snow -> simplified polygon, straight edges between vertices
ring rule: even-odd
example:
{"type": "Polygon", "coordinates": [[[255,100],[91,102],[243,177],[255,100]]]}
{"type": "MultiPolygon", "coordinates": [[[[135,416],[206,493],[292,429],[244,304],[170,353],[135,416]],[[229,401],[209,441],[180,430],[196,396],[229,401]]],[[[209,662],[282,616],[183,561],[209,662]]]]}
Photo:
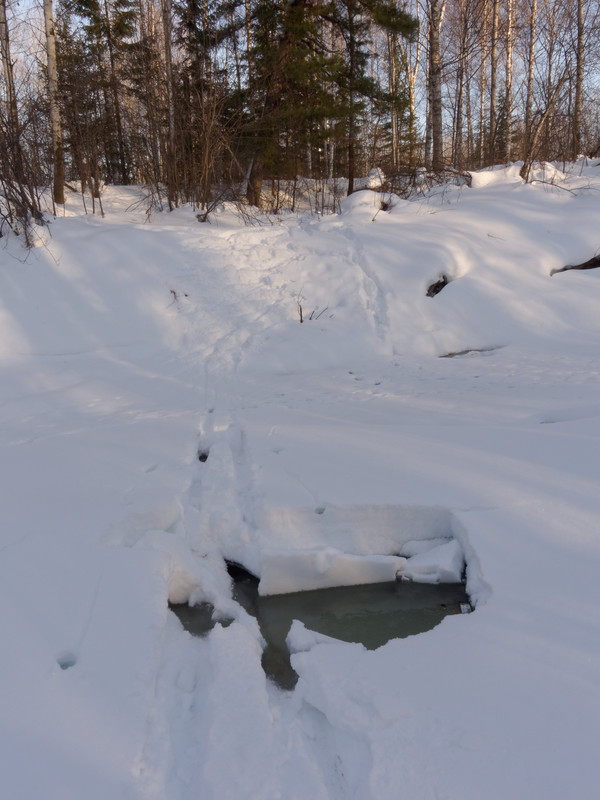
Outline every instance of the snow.
{"type": "Polygon", "coordinates": [[[597,743],[600,739],[600,492],[599,270],[550,272],[590,258],[599,248],[600,162],[583,160],[573,165],[542,165],[524,185],[517,165],[474,173],[472,187],[441,187],[411,202],[393,197],[385,212],[375,191],[360,191],[343,202],[339,216],[284,215],[248,227],[227,205],[201,225],[190,208],[147,216],[136,188],[105,188],[103,218],[86,214],[75,196],[29,254],[13,236],[0,249],[0,438],[2,527],[0,533],[0,758],[5,796],[27,798],[162,800],[406,798],[410,800],[590,797],[599,782],[597,743]],[[375,651],[329,639],[294,623],[288,639],[299,684],[287,693],[264,678],[259,624],[234,601],[224,559],[236,561],[262,578],[262,592],[353,581],[390,570],[419,581],[465,575],[475,612],[450,616],[428,633],[392,641],[375,651]],[[193,639],[168,610],[169,602],[212,602],[219,624],[203,639],[193,639]],[[437,296],[426,297],[427,287],[443,274],[451,280],[437,296]]]}
{"type": "Polygon", "coordinates": [[[464,555],[458,541],[454,539],[448,542],[421,553],[417,553],[400,566],[398,571],[402,580],[414,581],[424,583],[457,583],[461,581],[465,566],[464,555]]]}

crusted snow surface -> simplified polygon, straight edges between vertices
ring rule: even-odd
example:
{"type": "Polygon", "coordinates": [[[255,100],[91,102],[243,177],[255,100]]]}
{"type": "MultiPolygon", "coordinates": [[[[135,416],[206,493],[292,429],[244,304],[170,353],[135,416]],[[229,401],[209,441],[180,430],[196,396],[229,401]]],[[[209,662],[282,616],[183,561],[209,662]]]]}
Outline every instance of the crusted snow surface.
{"type": "Polygon", "coordinates": [[[550,273],[554,268],[588,259],[598,250],[599,162],[582,162],[523,185],[516,166],[477,173],[472,188],[446,188],[412,203],[392,197],[385,212],[371,190],[352,195],[335,217],[283,216],[248,227],[226,206],[202,226],[190,208],[146,217],[135,188],[105,190],[103,218],[86,214],[73,197],[42,246],[26,253],[17,239],[7,238],[0,253],[0,438],[2,527],[0,533],[0,758],[4,795],[35,800],[331,799],[488,800],[591,797],[600,777],[596,750],[600,735],[600,459],[600,271],[550,273]],[[289,637],[298,686],[284,693],[267,680],[261,666],[262,638],[257,623],[234,601],[225,559],[241,564],[267,581],[297,581],[306,564],[323,577],[337,563],[335,580],[396,559],[417,578],[439,579],[442,564],[465,571],[474,614],[449,616],[429,633],[390,642],[374,652],[316,634],[295,623],[289,637]],[[203,639],[193,639],[168,610],[169,602],[210,602],[220,623],[203,639]],[[442,273],[450,282],[432,299],[425,291],[442,273]]]}

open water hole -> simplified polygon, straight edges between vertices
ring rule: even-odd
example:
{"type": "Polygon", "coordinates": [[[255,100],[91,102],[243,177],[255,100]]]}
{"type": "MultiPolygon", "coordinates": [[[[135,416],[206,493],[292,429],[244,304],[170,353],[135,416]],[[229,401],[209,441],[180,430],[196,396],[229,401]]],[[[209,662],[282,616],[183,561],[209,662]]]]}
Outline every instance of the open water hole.
{"type": "MultiPolygon", "coordinates": [[[[425,584],[400,581],[339,587],[267,596],[258,595],[258,579],[237,564],[229,563],[228,570],[232,578],[234,599],[256,618],[266,643],[262,658],[262,664],[266,674],[282,688],[292,690],[299,678],[290,664],[290,654],[285,640],[294,619],[301,621],[308,629],[342,641],[362,643],[367,649],[376,649],[394,638],[403,638],[431,630],[448,615],[464,613],[473,610],[464,584],[425,584]]],[[[217,622],[227,626],[232,620],[214,619],[212,605],[204,603],[191,607],[186,604],[170,605],[171,610],[178,616],[184,628],[193,635],[202,636],[207,634],[217,622]]]]}

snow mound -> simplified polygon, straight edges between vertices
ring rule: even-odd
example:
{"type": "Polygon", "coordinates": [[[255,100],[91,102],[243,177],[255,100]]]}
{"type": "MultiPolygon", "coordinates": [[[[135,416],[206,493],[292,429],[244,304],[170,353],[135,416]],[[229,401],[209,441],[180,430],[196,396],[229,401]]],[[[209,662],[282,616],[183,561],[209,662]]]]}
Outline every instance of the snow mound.
{"type": "Polygon", "coordinates": [[[379,210],[381,202],[381,195],[370,188],[366,188],[356,192],[342,200],[341,205],[341,211],[343,215],[349,215],[356,214],[364,216],[368,214],[372,217],[375,211],[379,210]]]}
{"type": "Polygon", "coordinates": [[[523,183],[519,173],[522,163],[516,163],[507,167],[499,166],[485,168],[479,171],[474,171],[469,173],[471,177],[471,188],[476,189],[480,189],[503,183],[523,183]]]}

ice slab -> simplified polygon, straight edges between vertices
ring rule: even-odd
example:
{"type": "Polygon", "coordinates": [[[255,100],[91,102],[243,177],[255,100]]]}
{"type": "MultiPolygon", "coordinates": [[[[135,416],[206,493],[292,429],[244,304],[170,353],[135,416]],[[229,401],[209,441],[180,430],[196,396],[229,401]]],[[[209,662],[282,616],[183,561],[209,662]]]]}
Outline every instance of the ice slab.
{"type": "Polygon", "coordinates": [[[264,557],[259,586],[259,594],[263,596],[277,594],[282,594],[341,586],[347,586],[387,582],[395,580],[397,573],[403,569],[407,559],[402,557],[378,555],[362,556],[347,554],[331,547],[298,552],[272,553],[264,557]]]}
{"type": "Polygon", "coordinates": [[[255,528],[264,552],[273,551],[315,549],[327,545],[343,552],[365,556],[376,554],[390,554],[403,552],[405,544],[416,540],[453,539],[453,517],[451,512],[444,507],[375,504],[354,505],[338,506],[321,505],[316,508],[297,506],[265,506],[255,514],[255,528]]]}

